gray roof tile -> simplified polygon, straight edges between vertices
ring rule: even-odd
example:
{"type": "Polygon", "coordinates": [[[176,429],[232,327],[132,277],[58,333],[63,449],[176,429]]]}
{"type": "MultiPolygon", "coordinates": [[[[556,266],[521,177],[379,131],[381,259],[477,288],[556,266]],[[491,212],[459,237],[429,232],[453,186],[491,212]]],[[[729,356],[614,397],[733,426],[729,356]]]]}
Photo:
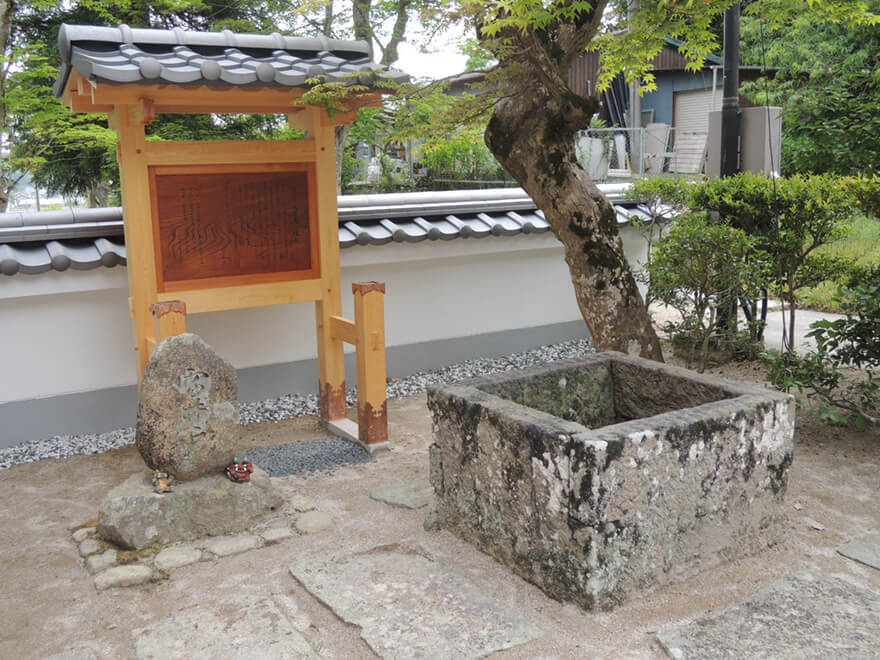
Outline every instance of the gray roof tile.
{"type": "MultiPolygon", "coordinates": [[[[402,243],[523,234],[543,233],[551,230],[541,212],[522,189],[503,189],[343,196],[338,199],[340,224],[338,236],[342,249],[356,245],[381,245],[393,242],[402,243]]],[[[0,273],[11,275],[18,273],[31,274],[67,269],[86,270],[101,266],[110,267],[126,263],[121,207],[92,209],[71,209],[47,212],[19,212],[0,214],[0,273]]],[[[648,211],[635,200],[627,200],[623,188],[599,185],[615,204],[619,224],[627,224],[631,215],[643,216],[648,211]]]]}
{"type": "Polygon", "coordinates": [[[58,39],[61,65],[54,89],[57,96],[61,94],[73,68],[92,81],[115,83],[145,83],[259,85],[298,87],[306,85],[309,78],[324,78],[329,81],[352,81],[381,87],[383,82],[401,83],[409,79],[408,74],[371,62],[367,42],[283,36],[279,34],[238,34],[225,30],[219,33],[190,32],[178,29],[167,30],[133,29],[127,26],[111,27],[68,25],[61,26],[58,39]],[[379,75],[364,79],[354,74],[366,70],[376,70],[379,75]]]}

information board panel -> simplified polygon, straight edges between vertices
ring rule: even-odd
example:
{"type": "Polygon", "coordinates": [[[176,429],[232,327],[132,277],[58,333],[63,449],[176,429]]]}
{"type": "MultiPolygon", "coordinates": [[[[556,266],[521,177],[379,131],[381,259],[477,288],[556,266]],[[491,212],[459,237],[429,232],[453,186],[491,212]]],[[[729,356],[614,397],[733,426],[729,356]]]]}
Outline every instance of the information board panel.
{"type": "Polygon", "coordinates": [[[310,164],[280,165],[169,166],[150,168],[150,180],[154,214],[154,233],[157,246],[157,263],[158,291],[166,291],[315,278],[319,277],[318,262],[314,167],[310,164]]]}

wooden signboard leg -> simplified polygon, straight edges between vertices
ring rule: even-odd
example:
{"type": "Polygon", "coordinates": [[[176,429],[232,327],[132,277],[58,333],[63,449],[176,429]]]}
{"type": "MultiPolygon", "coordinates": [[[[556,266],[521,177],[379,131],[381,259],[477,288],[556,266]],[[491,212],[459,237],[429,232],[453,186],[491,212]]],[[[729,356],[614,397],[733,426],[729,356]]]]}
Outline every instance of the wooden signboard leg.
{"type": "Polygon", "coordinates": [[[315,141],[317,204],[319,231],[319,249],[321,273],[324,288],[321,301],[316,302],[316,314],[318,338],[320,413],[323,421],[343,420],[346,414],[343,340],[334,335],[330,319],[341,314],[340,264],[335,166],[335,135],[333,127],[322,127],[320,120],[322,109],[309,108],[291,117],[292,125],[304,129],[315,141]]]}
{"type": "Polygon", "coordinates": [[[330,318],[339,314],[341,307],[332,301],[317,301],[316,306],[317,332],[318,338],[318,359],[319,381],[320,415],[323,420],[328,421],[343,419],[346,415],[346,404],[345,395],[346,391],[343,346],[343,342],[333,335],[330,318]]]}
{"type": "Polygon", "coordinates": [[[117,131],[120,178],[124,215],[127,268],[134,330],[138,388],[141,381],[145,365],[156,343],[154,323],[149,307],[157,298],[148,169],[146,159],[144,124],[148,119],[142,106],[120,105],[110,115],[110,125],[117,131]]]}
{"type": "Polygon", "coordinates": [[[353,283],[355,322],[357,337],[358,436],[359,441],[371,451],[388,444],[387,406],[386,393],[386,366],[384,324],[384,302],[385,284],[378,282],[353,283]]]}
{"type": "Polygon", "coordinates": [[[158,340],[160,341],[170,336],[182,334],[186,332],[186,306],[184,302],[180,301],[168,301],[166,302],[153,303],[150,307],[152,314],[158,322],[159,328],[159,333],[158,340]]]}

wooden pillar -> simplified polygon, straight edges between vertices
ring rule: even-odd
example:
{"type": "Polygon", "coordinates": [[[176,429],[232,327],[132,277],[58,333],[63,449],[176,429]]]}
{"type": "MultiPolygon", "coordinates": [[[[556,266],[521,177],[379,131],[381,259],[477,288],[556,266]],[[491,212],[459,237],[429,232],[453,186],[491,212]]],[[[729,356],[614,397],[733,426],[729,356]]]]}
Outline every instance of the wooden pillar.
{"type": "Polygon", "coordinates": [[[150,307],[152,314],[158,322],[159,329],[158,342],[170,336],[182,334],[186,332],[186,306],[184,302],[180,301],[169,301],[165,302],[152,303],[150,307]]]}
{"type": "Polygon", "coordinates": [[[384,324],[384,304],[385,284],[380,282],[366,282],[352,284],[354,299],[354,321],[356,329],[357,344],[358,440],[372,450],[378,446],[388,443],[387,406],[386,393],[386,366],[384,324]]]}
{"type": "Polygon", "coordinates": [[[346,414],[343,341],[334,335],[331,323],[332,317],[341,315],[340,265],[337,203],[335,173],[335,135],[333,126],[323,126],[319,115],[326,110],[310,107],[289,116],[290,126],[306,130],[307,138],[315,140],[317,183],[317,201],[322,289],[322,299],[316,302],[316,317],[319,381],[320,417],[327,421],[343,419],[346,414]]]}
{"type": "Polygon", "coordinates": [[[133,324],[138,388],[141,381],[145,365],[156,342],[154,320],[150,312],[150,304],[157,300],[157,284],[153,246],[152,220],[148,170],[146,157],[144,124],[150,120],[149,113],[142,103],[138,105],[116,105],[110,116],[110,126],[116,130],[122,197],[131,313],[133,324]]]}

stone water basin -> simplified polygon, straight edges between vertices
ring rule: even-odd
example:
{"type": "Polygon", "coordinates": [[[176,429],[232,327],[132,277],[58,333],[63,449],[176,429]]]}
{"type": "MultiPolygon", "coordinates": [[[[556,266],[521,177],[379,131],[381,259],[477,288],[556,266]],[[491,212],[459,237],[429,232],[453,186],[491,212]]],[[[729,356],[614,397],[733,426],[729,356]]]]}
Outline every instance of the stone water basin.
{"type": "Polygon", "coordinates": [[[610,352],[428,389],[428,404],[434,423],[430,460],[431,481],[436,495],[436,518],[439,525],[483,550],[556,599],[572,601],[587,609],[609,609],[647,588],[675,581],[738,557],[756,553],[779,540],[784,530],[783,502],[793,450],[794,405],[792,396],[754,386],[730,382],[659,363],[610,352]]]}

